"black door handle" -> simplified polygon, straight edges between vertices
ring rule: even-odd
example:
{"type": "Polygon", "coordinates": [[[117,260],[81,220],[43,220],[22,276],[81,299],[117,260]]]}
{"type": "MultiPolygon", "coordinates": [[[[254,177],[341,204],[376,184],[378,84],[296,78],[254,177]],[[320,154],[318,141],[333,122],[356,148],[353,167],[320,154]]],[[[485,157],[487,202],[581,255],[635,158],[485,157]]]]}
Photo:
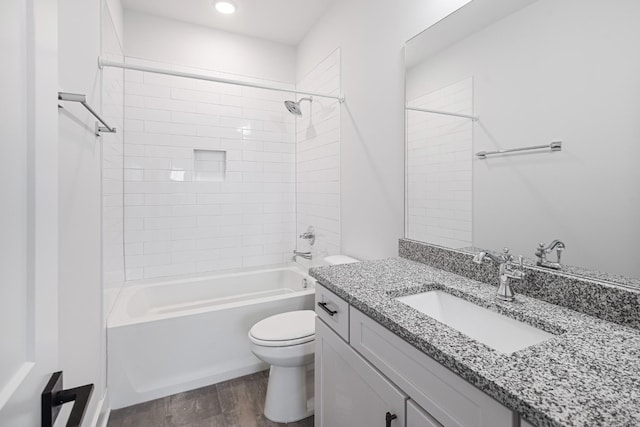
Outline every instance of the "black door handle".
{"type": "Polygon", "coordinates": [[[387,412],[386,415],[386,427],[391,427],[391,422],[396,419],[397,419],[397,415],[396,414],[392,414],[389,412],[387,412]]]}
{"type": "Polygon", "coordinates": [[[316,304],[331,316],[333,316],[339,312],[337,311],[335,311],[328,308],[326,302],[319,302],[316,304]]]}
{"type": "Polygon", "coordinates": [[[67,427],[80,427],[92,393],[94,385],[90,384],[65,390],[62,389],[63,385],[63,379],[62,370],[53,374],[41,395],[41,427],[50,427],[54,425],[60,409],[63,404],[73,401],[74,404],[66,424],[67,427]]]}

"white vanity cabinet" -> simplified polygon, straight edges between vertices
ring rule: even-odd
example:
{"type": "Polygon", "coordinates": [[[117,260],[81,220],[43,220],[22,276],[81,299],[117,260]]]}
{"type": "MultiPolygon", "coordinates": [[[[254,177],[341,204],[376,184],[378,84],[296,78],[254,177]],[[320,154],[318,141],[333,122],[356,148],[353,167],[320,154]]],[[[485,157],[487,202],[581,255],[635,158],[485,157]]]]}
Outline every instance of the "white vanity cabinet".
{"type": "Polygon", "coordinates": [[[397,336],[317,283],[316,304],[316,318],[315,391],[315,427],[405,427],[518,427],[520,418],[515,413],[397,336]],[[341,311],[341,321],[324,319],[338,316],[327,312],[326,307],[317,303],[331,300],[332,311],[341,311]],[[397,416],[387,424],[386,413],[397,416]],[[344,321],[348,323],[348,333],[345,333],[344,321]]]}
{"type": "Polygon", "coordinates": [[[413,401],[409,400],[407,403],[406,413],[407,423],[406,427],[442,427],[442,425],[413,401]]]}
{"type": "Polygon", "coordinates": [[[315,427],[373,427],[378,426],[405,427],[405,402],[407,398],[397,387],[379,373],[350,347],[320,319],[316,319],[316,360],[315,364],[316,404],[315,427]]]}

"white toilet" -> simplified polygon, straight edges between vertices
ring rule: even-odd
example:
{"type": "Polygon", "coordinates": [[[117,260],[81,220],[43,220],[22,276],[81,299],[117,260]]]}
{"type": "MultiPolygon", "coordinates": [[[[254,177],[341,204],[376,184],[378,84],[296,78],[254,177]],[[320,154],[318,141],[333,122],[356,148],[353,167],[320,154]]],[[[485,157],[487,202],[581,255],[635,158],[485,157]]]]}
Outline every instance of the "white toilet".
{"type": "Polygon", "coordinates": [[[251,350],[256,357],[271,365],[264,411],[265,416],[271,421],[282,423],[298,421],[313,414],[313,402],[308,402],[307,381],[306,377],[308,365],[314,362],[315,314],[313,310],[302,310],[278,314],[267,318],[255,324],[249,332],[249,339],[251,343],[251,350]]]}
{"type": "MultiPolygon", "coordinates": [[[[280,423],[294,422],[313,415],[313,387],[307,387],[307,374],[314,361],[315,339],[315,313],[311,310],[300,310],[278,314],[257,322],[251,329],[248,335],[251,345],[251,350],[256,357],[271,365],[264,411],[265,416],[272,421],[280,423]]],[[[332,265],[359,262],[353,258],[341,255],[337,255],[324,258],[325,264],[332,265]]]]}

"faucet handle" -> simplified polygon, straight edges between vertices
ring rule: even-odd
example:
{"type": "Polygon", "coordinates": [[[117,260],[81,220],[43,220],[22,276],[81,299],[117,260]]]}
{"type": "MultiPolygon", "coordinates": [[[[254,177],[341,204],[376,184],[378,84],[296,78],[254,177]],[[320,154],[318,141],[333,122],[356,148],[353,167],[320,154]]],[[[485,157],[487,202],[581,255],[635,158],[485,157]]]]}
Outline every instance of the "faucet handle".
{"type": "Polygon", "coordinates": [[[556,249],[557,259],[557,264],[561,264],[561,254],[564,248],[566,247],[563,245],[558,245],[556,249]]]}
{"type": "Polygon", "coordinates": [[[313,246],[316,238],[315,231],[314,227],[310,225],[305,232],[299,235],[299,238],[306,240],[308,240],[310,245],[313,246]]]}

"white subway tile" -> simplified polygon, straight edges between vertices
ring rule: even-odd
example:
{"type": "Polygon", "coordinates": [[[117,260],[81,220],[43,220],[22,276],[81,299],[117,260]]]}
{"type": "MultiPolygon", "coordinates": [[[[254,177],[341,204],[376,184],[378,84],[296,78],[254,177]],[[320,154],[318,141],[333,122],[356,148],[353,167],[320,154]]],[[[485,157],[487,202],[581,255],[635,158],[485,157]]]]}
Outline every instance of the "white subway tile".
{"type": "Polygon", "coordinates": [[[149,85],[141,83],[133,82],[126,82],[125,87],[125,95],[139,95],[149,97],[170,98],[171,94],[171,89],[168,87],[159,86],[155,85],[149,85]]]}
{"type": "Polygon", "coordinates": [[[125,109],[125,117],[128,119],[133,119],[147,121],[165,121],[170,120],[172,114],[168,111],[162,110],[156,110],[148,108],[131,107],[127,106],[125,109]]]}
{"type": "Polygon", "coordinates": [[[145,97],[144,100],[144,106],[147,108],[172,111],[179,112],[188,112],[193,113],[197,111],[197,104],[194,102],[184,101],[172,99],[165,98],[145,97]]]}
{"type": "MultiPolygon", "coordinates": [[[[315,102],[313,112],[314,129],[300,128],[297,139],[304,142],[296,155],[295,118],[284,110],[282,103],[286,95],[254,89],[161,76],[145,73],[141,83],[131,84],[127,92],[127,111],[131,126],[125,126],[126,138],[125,157],[126,179],[131,180],[124,183],[126,211],[128,222],[144,229],[126,232],[126,245],[136,245],[130,256],[141,256],[128,266],[130,277],[155,277],[286,262],[296,242],[296,163],[298,163],[298,179],[314,181],[307,185],[310,213],[305,218],[334,229],[327,231],[321,228],[320,246],[333,249],[339,246],[339,222],[321,217],[337,215],[339,203],[337,189],[339,144],[336,136],[339,123],[337,103],[315,102]],[[224,182],[191,182],[194,149],[226,151],[226,174],[224,182]],[[171,170],[183,172],[183,182],[171,181],[171,170]],[[162,255],[166,265],[154,265],[160,257],[144,258],[144,255],[162,255]]],[[[336,91],[336,68],[326,60],[317,68],[314,79],[308,81],[308,85],[336,91]]],[[[118,179],[115,173],[119,165],[114,164],[113,173],[105,171],[105,178],[118,179]]],[[[308,115],[299,120],[299,124],[309,124],[308,115]]],[[[114,160],[122,156],[115,145],[114,160]]],[[[340,56],[331,55],[334,66],[340,56]]],[[[121,227],[117,221],[110,221],[114,228],[121,227]]],[[[300,206],[300,216],[307,206],[300,206]]]]}
{"type": "Polygon", "coordinates": [[[196,272],[196,265],[192,261],[187,263],[179,264],[171,264],[158,266],[148,267],[144,267],[144,278],[152,278],[161,277],[182,275],[187,274],[192,274],[196,272]]]}
{"type": "Polygon", "coordinates": [[[187,125],[183,124],[162,122],[150,121],[145,121],[144,126],[145,132],[150,133],[156,133],[174,135],[198,135],[198,128],[193,125],[187,125]]]}
{"type": "Polygon", "coordinates": [[[187,89],[173,88],[171,90],[171,98],[177,100],[189,101],[196,102],[206,103],[219,104],[221,96],[215,93],[187,89]]]}
{"type": "Polygon", "coordinates": [[[125,107],[145,107],[145,98],[143,95],[125,94],[124,97],[124,103],[125,107]]]}
{"type": "Polygon", "coordinates": [[[186,112],[175,112],[175,111],[171,113],[171,121],[175,123],[192,124],[196,125],[217,126],[220,121],[219,117],[211,115],[186,112]]]}

